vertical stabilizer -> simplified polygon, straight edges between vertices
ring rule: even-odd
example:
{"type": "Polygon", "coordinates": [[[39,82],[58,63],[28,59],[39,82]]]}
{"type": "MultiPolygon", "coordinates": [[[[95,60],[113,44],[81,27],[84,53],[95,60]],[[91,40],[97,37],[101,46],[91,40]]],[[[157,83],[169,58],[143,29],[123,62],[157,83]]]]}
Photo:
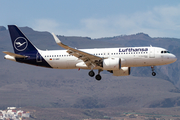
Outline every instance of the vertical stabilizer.
{"type": "Polygon", "coordinates": [[[15,54],[10,52],[4,51],[4,53],[8,55],[5,56],[5,59],[13,60],[13,61],[29,64],[38,66],[47,67],[51,68],[51,67],[47,62],[41,55],[39,52],[40,50],[35,47],[23,33],[16,25],[8,25],[9,32],[10,34],[13,47],[15,54]]]}
{"type": "Polygon", "coordinates": [[[16,25],[8,25],[9,32],[11,37],[12,44],[14,49],[14,52],[17,54],[25,54],[35,52],[37,51],[37,49],[28,39],[21,31],[16,25]]]}

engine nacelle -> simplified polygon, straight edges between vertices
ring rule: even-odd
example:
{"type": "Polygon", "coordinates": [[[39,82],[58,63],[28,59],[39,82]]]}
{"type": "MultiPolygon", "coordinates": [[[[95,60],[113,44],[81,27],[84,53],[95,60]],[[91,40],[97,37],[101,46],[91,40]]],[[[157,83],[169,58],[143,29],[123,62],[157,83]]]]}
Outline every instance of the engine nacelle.
{"type": "Polygon", "coordinates": [[[119,58],[107,58],[109,59],[104,59],[103,62],[103,70],[120,70],[121,68],[121,59],[119,58]]]}
{"type": "Polygon", "coordinates": [[[126,76],[130,75],[130,67],[123,67],[119,70],[113,70],[113,76],[126,76]]]}

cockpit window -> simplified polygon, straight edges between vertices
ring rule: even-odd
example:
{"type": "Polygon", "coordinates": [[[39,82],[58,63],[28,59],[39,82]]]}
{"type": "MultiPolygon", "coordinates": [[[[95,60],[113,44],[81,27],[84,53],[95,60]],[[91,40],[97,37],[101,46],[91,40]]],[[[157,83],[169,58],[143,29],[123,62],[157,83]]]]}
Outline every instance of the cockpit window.
{"type": "Polygon", "coordinates": [[[171,53],[168,51],[161,51],[161,53],[171,53]]]}

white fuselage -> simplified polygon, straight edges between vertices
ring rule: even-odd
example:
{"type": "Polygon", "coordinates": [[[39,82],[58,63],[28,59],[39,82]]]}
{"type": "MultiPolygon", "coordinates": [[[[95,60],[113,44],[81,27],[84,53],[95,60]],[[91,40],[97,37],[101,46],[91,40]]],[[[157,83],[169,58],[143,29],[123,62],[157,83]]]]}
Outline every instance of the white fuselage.
{"type": "MultiPolygon", "coordinates": [[[[103,57],[104,59],[111,58],[120,58],[121,60],[121,67],[132,67],[149,66],[153,66],[164,65],[172,63],[176,61],[176,56],[170,53],[165,49],[158,47],[126,47],[122,48],[113,48],[93,49],[80,49],[80,50],[93,55],[103,57]]],[[[47,61],[50,66],[55,69],[79,69],[77,68],[90,69],[84,63],[83,65],[83,61],[71,55],[66,52],[68,50],[57,50],[43,51],[39,50],[39,52],[43,58],[47,61]]],[[[41,62],[41,58],[38,58],[38,55],[37,57],[37,61],[41,62]]],[[[93,68],[96,69],[100,69],[97,67],[93,68]]]]}

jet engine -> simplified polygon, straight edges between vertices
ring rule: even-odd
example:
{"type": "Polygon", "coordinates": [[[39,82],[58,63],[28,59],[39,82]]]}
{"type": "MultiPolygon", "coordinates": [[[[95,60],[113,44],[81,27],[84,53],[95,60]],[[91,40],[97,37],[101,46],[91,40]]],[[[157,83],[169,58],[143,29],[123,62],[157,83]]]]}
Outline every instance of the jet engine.
{"type": "Polygon", "coordinates": [[[117,70],[121,69],[121,59],[119,58],[107,58],[109,59],[104,59],[103,62],[103,70],[117,70]]]}

